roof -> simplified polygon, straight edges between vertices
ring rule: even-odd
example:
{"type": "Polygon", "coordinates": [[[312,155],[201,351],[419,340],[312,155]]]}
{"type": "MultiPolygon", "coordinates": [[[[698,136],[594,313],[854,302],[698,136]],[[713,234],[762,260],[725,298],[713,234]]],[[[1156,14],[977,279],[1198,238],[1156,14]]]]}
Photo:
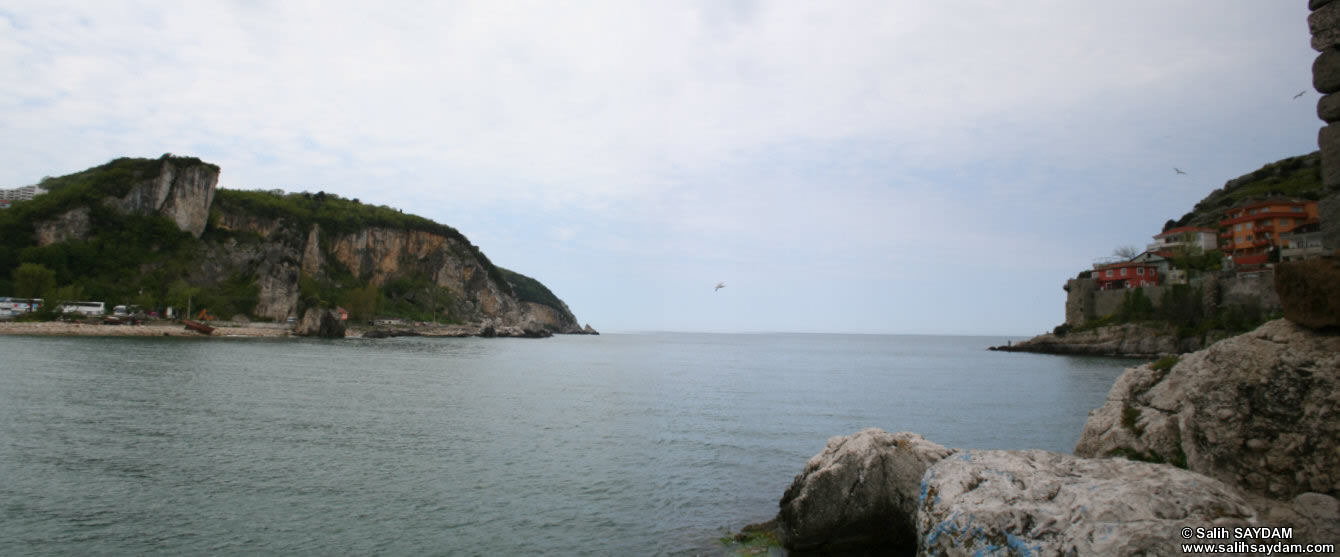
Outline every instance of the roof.
{"type": "Polygon", "coordinates": [[[1239,210],[1250,209],[1263,206],[1278,204],[1290,204],[1305,205],[1316,202],[1310,200],[1295,198],[1276,197],[1240,204],[1224,210],[1225,213],[1239,210]]]}
{"type": "Polygon", "coordinates": [[[1128,267],[1156,267],[1156,265],[1152,263],[1137,261],[1123,261],[1125,262],[1114,263],[1100,266],[1096,266],[1094,270],[1102,270],[1111,268],[1128,267]]]}
{"type": "Polygon", "coordinates": [[[1154,236],[1154,238],[1159,238],[1167,236],[1179,234],[1187,232],[1204,232],[1213,234],[1218,232],[1214,229],[1204,227],[1182,226],[1168,230],[1154,236]]]}

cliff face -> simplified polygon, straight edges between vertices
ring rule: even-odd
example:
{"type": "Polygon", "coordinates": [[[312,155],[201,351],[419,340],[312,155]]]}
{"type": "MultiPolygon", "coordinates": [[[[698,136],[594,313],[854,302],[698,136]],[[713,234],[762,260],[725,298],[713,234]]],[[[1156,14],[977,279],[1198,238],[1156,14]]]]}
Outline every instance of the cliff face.
{"type": "Polygon", "coordinates": [[[162,162],[159,175],[135,184],[129,193],[117,200],[109,201],[125,212],[142,215],[163,215],[174,221],[180,229],[198,238],[205,229],[219,176],[219,169],[211,165],[201,164],[178,163],[169,159],[162,162]]]}
{"type": "Polygon", "coordinates": [[[299,298],[298,278],[304,274],[315,278],[354,277],[382,289],[399,280],[420,280],[445,292],[445,304],[431,309],[442,318],[461,322],[548,330],[555,333],[579,334],[584,332],[565,305],[556,308],[518,299],[507,286],[497,283],[479,257],[460,239],[427,231],[372,227],[341,234],[328,233],[315,224],[304,230],[283,219],[268,219],[241,213],[221,212],[215,224],[219,229],[257,235],[261,242],[241,242],[234,240],[209,246],[211,264],[201,269],[201,279],[239,274],[255,276],[260,298],[254,314],[280,320],[296,314],[299,298]]]}
{"type": "MultiPolygon", "coordinates": [[[[155,164],[153,173],[145,174],[142,170],[129,180],[130,184],[123,195],[114,195],[102,200],[103,205],[121,213],[143,216],[163,216],[174,222],[180,230],[199,238],[206,226],[220,172],[217,167],[190,159],[174,159],[166,156],[155,164]]],[[[82,240],[87,238],[91,230],[90,207],[85,205],[72,208],[54,217],[33,223],[37,246],[45,246],[71,240],[82,240]]]]}
{"type": "Polygon", "coordinates": [[[0,273],[7,277],[21,260],[44,263],[54,268],[62,284],[83,284],[90,297],[145,307],[186,306],[191,300],[226,317],[241,314],[281,321],[317,306],[345,305],[363,316],[380,315],[494,328],[500,334],[595,333],[583,330],[566,305],[536,280],[497,267],[458,230],[414,215],[321,192],[296,194],[216,189],[221,169],[198,159],[168,155],[155,159],[122,158],[70,175],[45,180],[50,192],[7,211],[0,220],[0,273]]]}

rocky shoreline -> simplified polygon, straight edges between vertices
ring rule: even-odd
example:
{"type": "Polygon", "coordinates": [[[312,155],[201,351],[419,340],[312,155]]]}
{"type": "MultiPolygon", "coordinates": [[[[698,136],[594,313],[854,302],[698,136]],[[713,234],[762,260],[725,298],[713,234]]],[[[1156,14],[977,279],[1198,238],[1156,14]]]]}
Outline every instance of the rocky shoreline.
{"type": "MultiPolygon", "coordinates": [[[[313,336],[283,325],[249,324],[209,324],[215,328],[212,334],[205,335],[191,330],[180,323],[165,321],[153,322],[137,325],[112,325],[95,322],[24,322],[0,321],[0,336],[85,336],[108,337],[190,337],[269,338],[313,336]]],[[[466,325],[435,325],[420,327],[377,328],[351,328],[344,330],[333,338],[360,338],[375,339],[408,336],[461,338],[466,337],[495,338],[547,338],[554,334],[545,329],[508,326],[466,325]]],[[[599,335],[588,324],[585,332],[559,334],[578,334],[599,335]]]]}
{"type": "MultiPolygon", "coordinates": [[[[191,330],[179,323],[167,322],[159,322],[137,325],[111,325],[89,322],[54,322],[0,322],[0,335],[53,336],[143,337],[202,337],[206,336],[191,330]]],[[[221,326],[216,328],[211,337],[290,337],[290,330],[286,327],[230,326],[221,326]]]]}
{"type": "MultiPolygon", "coordinates": [[[[807,555],[1177,555],[1183,543],[1262,544],[1248,554],[1274,544],[1335,544],[1340,538],[1340,366],[1340,330],[1312,330],[1282,318],[1180,358],[1130,368],[1116,381],[1103,406],[1091,412],[1073,455],[1036,450],[975,450],[946,448],[911,432],[888,433],[876,428],[829,439],[824,450],[809,460],[780,500],[777,518],[745,529],[751,533],[763,529],[787,551],[807,555]],[[1226,528],[1224,537],[1184,536],[1183,528],[1226,528]]],[[[742,532],[735,539],[760,539],[758,534],[742,532]]]]}
{"type": "Polygon", "coordinates": [[[1089,330],[1063,334],[1047,333],[1021,342],[987,348],[994,351],[1039,353],[1048,354],[1141,358],[1152,359],[1170,355],[1183,354],[1202,349],[1232,335],[1225,331],[1212,331],[1200,337],[1179,338],[1175,327],[1165,323],[1146,322],[1104,326],[1089,330]]]}

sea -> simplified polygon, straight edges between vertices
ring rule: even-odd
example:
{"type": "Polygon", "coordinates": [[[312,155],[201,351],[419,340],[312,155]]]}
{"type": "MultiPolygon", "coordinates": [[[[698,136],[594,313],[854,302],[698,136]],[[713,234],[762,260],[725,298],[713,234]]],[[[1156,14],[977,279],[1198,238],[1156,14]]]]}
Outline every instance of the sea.
{"type": "Polygon", "coordinates": [[[378,340],[0,337],[0,555],[720,555],[726,533],[775,516],[783,491],[829,438],[869,428],[916,432],[947,447],[1072,451],[1088,412],[1101,404],[1116,377],[1132,360],[987,351],[1013,337],[650,333],[520,339],[404,337],[378,340]]]}

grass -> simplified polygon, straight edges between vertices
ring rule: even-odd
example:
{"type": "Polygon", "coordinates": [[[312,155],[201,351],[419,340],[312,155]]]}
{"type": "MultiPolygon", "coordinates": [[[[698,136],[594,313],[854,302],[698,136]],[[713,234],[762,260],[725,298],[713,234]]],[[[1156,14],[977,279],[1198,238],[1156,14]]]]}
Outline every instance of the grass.
{"type": "Polygon", "coordinates": [[[1169,355],[1161,358],[1151,364],[1151,369],[1157,371],[1167,371],[1171,369],[1179,362],[1180,358],[1175,355],[1169,355]]]}
{"type": "Polygon", "coordinates": [[[1124,406],[1122,412],[1121,423],[1124,428],[1134,433],[1138,436],[1143,435],[1145,429],[1137,425],[1137,423],[1141,413],[1139,409],[1129,406],[1124,406]]]}

